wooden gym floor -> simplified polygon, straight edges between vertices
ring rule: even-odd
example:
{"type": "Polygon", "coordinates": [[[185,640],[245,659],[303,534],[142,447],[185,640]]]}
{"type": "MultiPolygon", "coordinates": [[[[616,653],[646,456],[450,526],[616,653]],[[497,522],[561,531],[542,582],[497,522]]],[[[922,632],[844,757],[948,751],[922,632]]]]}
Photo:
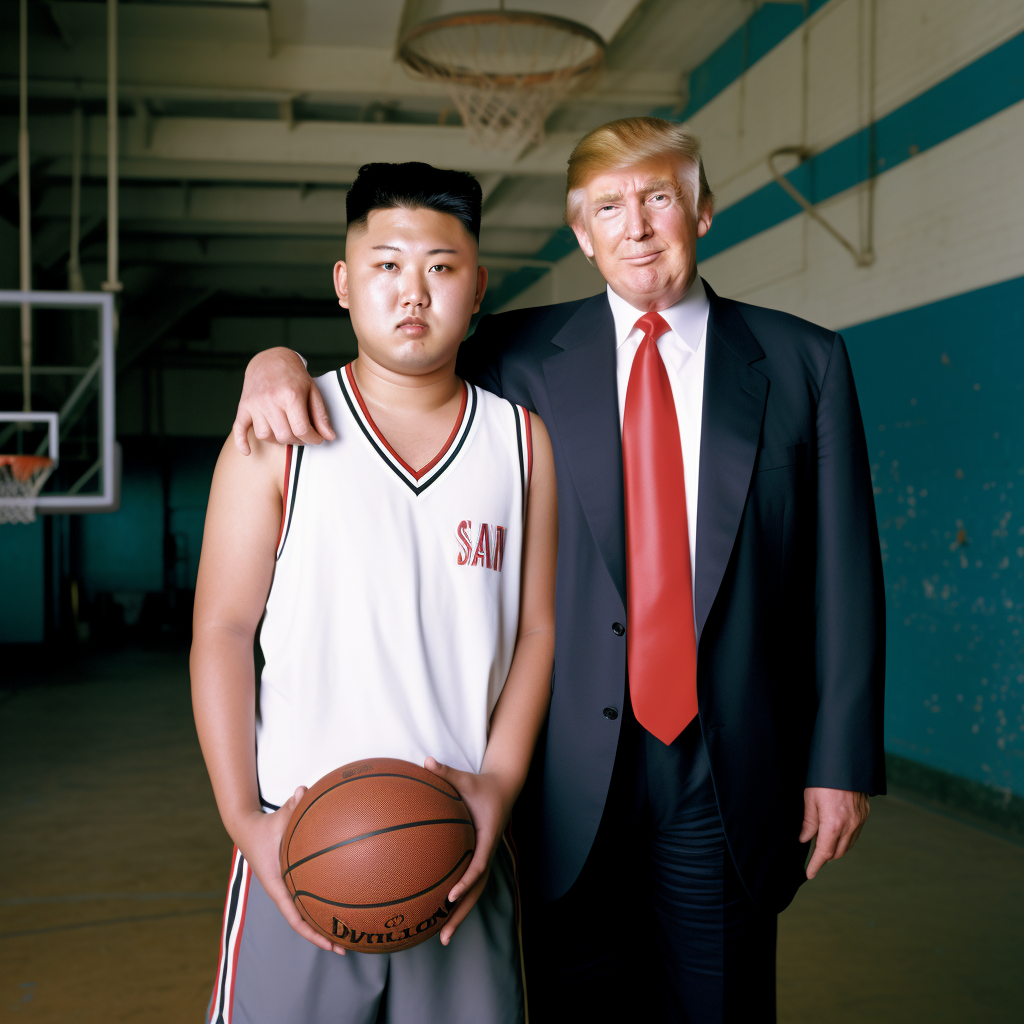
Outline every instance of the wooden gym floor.
{"type": "MultiPolygon", "coordinates": [[[[87,659],[73,670],[0,691],[0,818],[3,822],[0,886],[0,1022],[200,1024],[213,979],[230,846],[216,812],[191,721],[186,652],[125,652],[87,659]]],[[[780,919],[779,1018],[782,1024],[923,1021],[932,1024],[995,1024],[1021,1020],[1020,955],[1024,945],[1024,848],[895,797],[875,800],[870,822],[852,856],[827,868],[780,919]]]]}

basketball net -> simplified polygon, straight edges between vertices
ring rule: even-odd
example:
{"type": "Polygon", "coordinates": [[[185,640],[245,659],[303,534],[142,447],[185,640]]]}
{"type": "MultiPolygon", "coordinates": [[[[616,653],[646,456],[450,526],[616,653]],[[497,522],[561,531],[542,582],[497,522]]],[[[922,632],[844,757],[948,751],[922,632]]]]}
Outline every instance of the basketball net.
{"type": "Polygon", "coordinates": [[[30,523],[36,519],[34,499],[40,492],[43,485],[53,469],[54,463],[51,458],[31,455],[0,455],[0,498],[16,500],[0,505],[0,523],[30,523]]]}
{"type": "Polygon", "coordinates": [[[603,68],[605,42],[589,28],[573,21],[530,12],[501,10],[488,12],[473,12],[430,20],[414,27],[399,50],[400,59],[412,70],[427,79],[441,83],[447,88],[473,141],[485,149],[521,152],[527,144],[542,141],[545,119],[569,95],[593,83],[603,68]]]}

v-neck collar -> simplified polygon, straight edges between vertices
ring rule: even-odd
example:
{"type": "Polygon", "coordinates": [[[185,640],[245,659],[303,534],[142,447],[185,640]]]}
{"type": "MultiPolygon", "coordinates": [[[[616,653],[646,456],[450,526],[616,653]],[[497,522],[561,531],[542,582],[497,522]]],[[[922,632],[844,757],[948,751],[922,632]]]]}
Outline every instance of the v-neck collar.
{"type": "Polygon", "coordinates": [[[350,410],[370,443],[384,461],[417,496],[440,476],[456,457],[464,442],[474,419],[477,403],[476,388],[463,380],[462,400],[456,422],[445,444],[433,459],[417,471],[407,464],[389,443],[375,423],[357,386],[351,363],[337,371],[339,384],[350,410]]]}

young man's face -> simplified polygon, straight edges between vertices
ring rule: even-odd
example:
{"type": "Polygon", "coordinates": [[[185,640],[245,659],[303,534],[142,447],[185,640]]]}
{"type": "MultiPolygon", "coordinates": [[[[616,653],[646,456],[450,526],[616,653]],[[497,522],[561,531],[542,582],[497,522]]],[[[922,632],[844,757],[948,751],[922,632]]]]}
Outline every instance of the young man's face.
{"type": "Polygon", "coordinates": [[[478,266],[477,242],[455,216],[430,209],[395,208],[370,211],[366,223],[348,231],[345,260],[335,265],[335,285],[341,305],[349,309],[361,353],[392,372],[418,375],[432,372],[453,361],[468,328],[472,314],[478,310],[488,281],[486,269],[478,266]]]}

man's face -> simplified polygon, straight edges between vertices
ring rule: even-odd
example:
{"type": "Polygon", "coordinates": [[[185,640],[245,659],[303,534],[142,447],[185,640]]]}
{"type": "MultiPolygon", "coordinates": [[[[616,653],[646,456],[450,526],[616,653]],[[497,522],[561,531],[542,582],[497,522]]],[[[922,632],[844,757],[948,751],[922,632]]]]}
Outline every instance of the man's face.
{"type": "Polygon", "coordinates": [[[341,305],[349,309],[361,354],[394,373],[423,375],[453,363],[474,312],[478,310],[487,284],[487,269],[478,266],[478,243],[455,216],[426,208],[410,209],[400,207],[370,211],[366,224],[350,229],[346,242],[346,259],[337,263],[334,273],[336,289],[341,305]]]}
{"type": "Polygon", "coordinates": [[[696,275],[696,240],[707,232],[712,218],[710,210],[697,214],[694,192],[695,171],[688,161],[667,157],[597,174],[587,182],[580,218],[573,226],[582,250],[593,260],[611,288],[635,308],[650,312],[665,309],[683,297],[696,275]]]}

